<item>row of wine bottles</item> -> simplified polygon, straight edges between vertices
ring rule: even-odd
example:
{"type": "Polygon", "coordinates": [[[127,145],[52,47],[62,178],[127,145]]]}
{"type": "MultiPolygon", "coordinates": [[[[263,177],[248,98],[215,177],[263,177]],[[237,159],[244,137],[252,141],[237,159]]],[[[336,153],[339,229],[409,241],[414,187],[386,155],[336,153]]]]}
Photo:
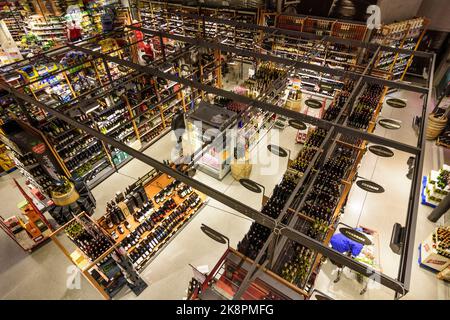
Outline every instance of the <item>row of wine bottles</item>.
{"type": "MultiPolygon", "coordinates": [[[[296,184],[293,177],[286,174],[280,184],[276,185],[272,195],[262,209],[262,213],[274,219],[278,218],[286,203],[288,198],[293,191],[296,184]]],[[[238,249],[239,251],[252,259],[255,259],[268,237],[270,233],[270,229],[257,223],[253,223],[250,228],[250,229],[244,237],[243,240],[238,243],[238,249]]]]}
{"type": "Polygon", "coordinates": [[[73,221],[65,228],[65,232],[69,237],[91,260],[95,260],[111,247],[111,242],[106,235],[105,235],[95,226],[89,223],[87,223],[84,225],[77,221],[73,221]]]}
{"type": "Polygon", "coordinates": [[[366,130],[368,128],[369,124],[373,117],[374,112],[378,105],[383,87],[383,86],[376,84],[367,84],[364,92],[359,98],[357,103],[354,107],[348,119],[348,125],[355,128],[360,129],[366,130]]]}
{"type": "Polygon", "coordinates": [[[191,210],[196,210],[202,199],[195,193],[190,196],[165,217],[160,223],[156,224],[152,222],[149,224],[145,224],[145,228],[140,228],[138,233],[131,239],[131,243],[136,245],[135,246],[129,255],[131,260],[137,268],[146,260],[152,256],[158,249],[159,245],[170,237],[175,229],[191,212],[191,210]],[[142,237],[147,231],[151,232],[142,237]]]}

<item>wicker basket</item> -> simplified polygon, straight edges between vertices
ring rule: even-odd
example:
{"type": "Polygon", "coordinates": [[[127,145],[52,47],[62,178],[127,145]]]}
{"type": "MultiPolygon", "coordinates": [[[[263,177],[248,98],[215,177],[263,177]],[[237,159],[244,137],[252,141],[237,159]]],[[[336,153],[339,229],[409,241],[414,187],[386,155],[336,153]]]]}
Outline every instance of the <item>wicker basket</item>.
{"type": "Polygon", "coordinates": [[[238,159],[233,161],[231,164],[231,173],[234,179],[238,181],[241,179],[245,178],[249,178],[250,175],[252,170],[252,165],[248,159],[238,159]]]}
{"type": "Polygon", "coordinates": [[[80,197],[76,189],[75,188],[73,183],[70,183],[71,187],[71,189],[66,193],[62,195],[57,195],[53,193],[52,195],[52,199],[55,205],[58,206],[64,206],[69,205],[77,201],[80,197]]]}
{"type": "Polygon", "coordinates": [[[434,113],[428,116],[428,120],[426,132],[426,139],[429,140],[433,140],[437,138],[446,126],[448,119],[446,116],[442,117],[435,117],[434,113]]]}
{"type": "Polygon", "coordinates": [[[301,108],[301,104],[302,100],[301,99],[295,100],[291,99],[287,99],[285,106],[286,108],[291,110],[300,112],[301,108]]]}

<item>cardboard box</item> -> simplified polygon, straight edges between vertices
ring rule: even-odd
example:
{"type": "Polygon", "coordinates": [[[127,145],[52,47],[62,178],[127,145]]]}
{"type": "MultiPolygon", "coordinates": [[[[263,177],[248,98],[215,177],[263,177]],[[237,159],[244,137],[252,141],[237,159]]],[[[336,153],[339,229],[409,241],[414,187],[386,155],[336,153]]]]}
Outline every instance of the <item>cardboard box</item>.
{"type": "Polygon", "coordinates": [[[437,252],[433,247],[432,234],[428,238],[423,241],[420,247],[421,264],[422,264],[439,272],[447,268],[450,264],[450,259],[443,256],[437,253],[437,252]]]}

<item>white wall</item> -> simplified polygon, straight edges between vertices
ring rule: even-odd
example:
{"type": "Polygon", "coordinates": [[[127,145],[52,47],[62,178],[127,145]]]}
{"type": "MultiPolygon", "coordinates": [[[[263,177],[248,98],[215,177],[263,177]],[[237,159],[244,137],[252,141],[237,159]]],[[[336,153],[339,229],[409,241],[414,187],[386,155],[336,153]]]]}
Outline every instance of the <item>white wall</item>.
{"type": "Polygon", "coordinates": [[[424,0],[418,11],[418,15],[427,17],[431,19],[431,22],[428,29],[432,30],[450,32],[450,0],[424,0]]]}
{"type": "MultiPolygon", "coordinates": [[[[380,6],[381,12],[381,20],[382,24],[387,24],[392,22],[397,21],[408,19],[416,16],[418,12],[423,0],[378,0],[378,6],[380,6]]],[[[427,2],[430,0],[426,0],[423,2],[427,2]]]]}

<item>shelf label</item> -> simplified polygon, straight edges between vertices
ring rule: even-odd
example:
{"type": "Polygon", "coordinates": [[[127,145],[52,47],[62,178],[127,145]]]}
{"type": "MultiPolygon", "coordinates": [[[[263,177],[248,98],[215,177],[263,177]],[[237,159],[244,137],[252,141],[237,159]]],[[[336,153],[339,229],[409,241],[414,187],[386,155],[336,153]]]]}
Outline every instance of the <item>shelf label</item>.
{"type": "Polygon", "coordinates": [[[340,228],[339,231],[346,237],[354,241],[364,245],[370,245],[373,243],[372,242],[367,236],[360,232],[356,230],[349,228],[340,228]]]}
{"type": "Polygon", "coordinates": [[[318,109],[322,108],[322,102],[318,101],[320,100],[313,99],[309,99],[305,101],[305,104],[309,107],[314,109],[318,109]]]}
{"type": "Polygon", "coordinates": [[[334,89],[335,88],[331,85],[323,83],[320,83],[319,86],[321,90],[326,91],[333,91],[334,89]]]}
{"type": "Polygon", "coordinates": [[[390,98],[386,100],[386,104],[394,108],[405,108],[406,106],[406,102],[403,100],[396,98],[390,98]]]}
{"type": "Polygon", "coordinates": [[[206,234],[207,236],[216,241],[223,244],[227,243],[227,239],[221,234],[215,230],[211,228],[206,225],[202,224],[201,228],[202,232],[206,234]]]}
{"type": "Polygon", "coordinates": [[[262,191],[261,187],[255,182],[253,180],[242,178],[244,179],[240,179],[239,182],[242,186],[251,191],[255,193],[261,193],[262,191]]]}
{"type": "Polygon", "coordinates": [[[376,183],[372,181],[368,180],[358,180],[356,183],[358,187],[368,192],[375,193],[384,193],[385,189],[383,187],[376,183]]]}
{"type": "Polygon", "coordinates": [[[287,151],[279,146],[278,146],[271,144],[267,146],[267,149],[275,155],[279,156],[280,157],[286,157],[287,155],[287,151]]]}
{"type": "Polygon", "coordinates": [[[288,122],[289,125],[295,129],[301,130],[305,130],[307,128],[306,124],[298,120],[292,119],[291,118],[288,122]]]}
{"type": "Polygon", "coordinates": [[[401,128],[401,121],[393,119],[386,118],[378,120],[380,121],[377,122],[383,127],[390,130],[396,130],[401,128]]]}
{"type": "Polygon", "coordinates": [[[372,145],[374,146],[369,146],[369,151],[378,156],[383,157],[392,157],[394,156],[394,152],[390,149],[384,146],[378,145],[372,145]]]}

